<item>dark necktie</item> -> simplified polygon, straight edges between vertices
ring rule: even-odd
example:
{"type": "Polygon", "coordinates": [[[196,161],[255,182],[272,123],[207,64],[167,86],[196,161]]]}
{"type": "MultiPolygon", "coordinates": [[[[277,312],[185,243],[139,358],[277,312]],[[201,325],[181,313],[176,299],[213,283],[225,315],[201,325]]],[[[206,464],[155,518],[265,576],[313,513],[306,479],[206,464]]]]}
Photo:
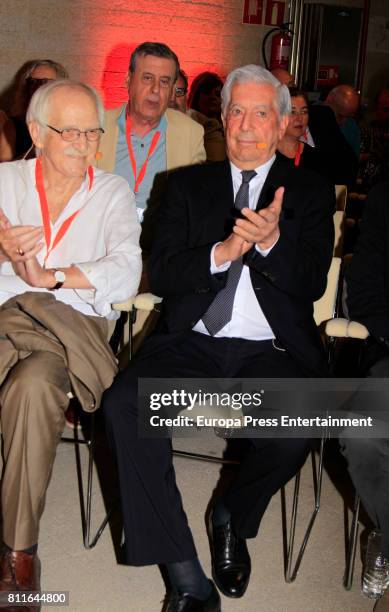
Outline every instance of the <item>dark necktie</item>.
{"type": "MultiPolygon", "coordinates": [[[[210,335],[214,336],[231,320],[235,295],[243,267],[242,256],[240,258],[232,262],[228,271],[227,281],[225,287],[221,290],[218,293],[203,316],[202,320],[210,335]]],[[[249,171],[242,171],[242,183],[236,195],[234,206],[240,210],[245,207],[249,207],[249,183],[256,173],[253,169],[249,171]]]]}

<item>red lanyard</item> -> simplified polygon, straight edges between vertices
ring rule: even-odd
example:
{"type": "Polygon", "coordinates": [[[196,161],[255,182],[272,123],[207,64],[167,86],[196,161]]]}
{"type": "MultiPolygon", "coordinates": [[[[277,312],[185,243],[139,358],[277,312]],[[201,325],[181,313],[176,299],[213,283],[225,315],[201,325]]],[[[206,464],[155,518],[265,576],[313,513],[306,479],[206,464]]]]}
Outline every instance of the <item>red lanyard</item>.
{"type": "MultiPolygon", "coordinates": [[[[56,247],[68,230],[71,224],[81,209],[81,207],[65,219],[58,231],[50,249],[51,239],[51,226],[47,200],[44,186],[42,170],[42,160],[38,157],[36,161],[35,171],[36,187],[38,192],[44,229],[44,233],[46,245],[46,255],[44,259],[45,262],[54,248],[56,247]]],[[[89,179],[89,191],[91,190],[93,182],[94,174],[93,167],[89,166],[87,171],[89,179]]]]}
{"type": "Polygon", "coordinates": [[[294,160],[294,166],[297,167],[299,166],[303,149],[303,143],[299,142],[298,147],[294,160]]]}
{"type": "Polygon", "coordinates": [[[146,174],[148,163],[154,152],[161,134],[160,131],[155,132],[150,145],[145,162],[143,164],[138,175],[137,176],[137,171],[136,162],[133,150],[131,138],[131,119],[129,113],[127,113],[126,120],[126,137],[129,155],[133,172],[135,184],[134,185],[134,190],[135,194],[138,192],[140,184],[142,183],[146,174]]]}

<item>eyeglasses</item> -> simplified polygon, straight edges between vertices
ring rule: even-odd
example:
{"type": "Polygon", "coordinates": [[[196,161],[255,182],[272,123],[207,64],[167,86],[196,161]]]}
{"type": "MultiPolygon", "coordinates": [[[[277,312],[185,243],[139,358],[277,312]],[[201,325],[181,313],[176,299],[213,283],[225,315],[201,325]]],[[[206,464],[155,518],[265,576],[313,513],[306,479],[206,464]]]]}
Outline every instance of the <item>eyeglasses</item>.
{"type": "Polygon", "coordinates": [[[178,97],[183,97],[187,92],[187,88],[185,87],[175,87],[175,96],[178,97]]]}
{"type": "Polygon", "coordinates": [[[104,132],[104,128],[96,128],[83,131],[75,128],[58,129],[48,124],[44,125],[60,135],[63,140],[67,142],[72,142],[76,141],[80,138],[81,134],[85,134],[86,140],[90,142],[96,142],[104,132]]]}

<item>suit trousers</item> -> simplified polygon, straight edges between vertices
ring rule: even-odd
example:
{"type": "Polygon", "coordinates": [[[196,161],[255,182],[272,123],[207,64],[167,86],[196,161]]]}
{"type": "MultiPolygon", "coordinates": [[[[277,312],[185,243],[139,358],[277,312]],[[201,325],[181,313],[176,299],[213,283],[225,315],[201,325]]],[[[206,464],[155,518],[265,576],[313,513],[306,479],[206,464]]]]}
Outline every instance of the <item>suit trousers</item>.
{"type": "MultiPolygon", "coordinates": [[[[155,334],[148,339],[127,369],[120,373],[112,386],[104,395],[103,404],[108,437],[117,459],[119,474],[127,556],[129,565],[144,565],[185,561],[196,556],[195,547],[176,481],[172,460],[171,441],[166,438],[138,438],[137,380],[142,377],[169,378],[211,378],[304,377],[303,373],[286,351],[276,349],[271,341],[258,342],[233,338],[215,338],[191,331],[177,333],[155,334]]],[[[251,439],[249,451],[238,469],[236,478],[223,500],[231,512],[233,525],[237,536],[246,538],[255,537],[262,517],[273,494],[291,478],[303,465],[310,448],[309,441],[301,439],[251,439]]]]}
{"type": "MultiPolygon", "coordinates": [[[[355,487],[367,512],[374,523],[381,531],[382,539],[382,551],[385,557],[389,560],[389,440],[385,438],[354,438],[343,435],[340,439],[341,450],[348,463],[348,469],[355,487]]],[[[377,378],[389,378],[389,357],[386,350],[373,344],[366,350],[365,361],[368,366],[367,376],[377,378]],[[375,363],[371,362],[378,357],[375,363]]],[[[350,409],[353,416],[369,415],[369,411],[365,403],[364,397],[359,397],[357,393],[353,400],[353,404],[350,409]]],[[[389,413],[381,413],[386,426],[389,418],[389,413]]]]}

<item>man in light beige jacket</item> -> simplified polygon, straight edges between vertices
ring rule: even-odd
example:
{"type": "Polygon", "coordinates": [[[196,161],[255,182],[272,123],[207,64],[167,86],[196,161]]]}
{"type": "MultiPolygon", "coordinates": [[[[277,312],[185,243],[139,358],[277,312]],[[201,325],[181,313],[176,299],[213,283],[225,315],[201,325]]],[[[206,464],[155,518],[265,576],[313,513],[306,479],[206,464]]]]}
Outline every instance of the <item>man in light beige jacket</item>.
{"type": "Polygon", "coordinates": [[[168,107],[179,71],[179,63],[176,54],[164,44],[146,42],[137,47],[131,56],[127,81],[129,101],[120,107],[106,112],[105,133],[102,137],[96,159],[96,166],[124,177],[135,194],[138,215],[142,223],[141,245],[145,254],[150,250],[153,232],[154,216],[161,194],[165,189],[168,172],[179,167],[190,165],[205,161],[206,157],[204,146],[204,128],[184,114],[168,107]]]}
{"type": "MultiPolygon", "coordinates": [[[[169,171],[181,167],[205,161],[205,154],[203,140],[203,129],[197,122],[173,109],[167,108],[164,114],[167,122],[166,137],[166,170],[169,171]]],[[[105,133],[101,141],[99,150],[101,157],[98,155],[96,166],[101,168],[109,172],[114,172],[115,166],[116,150],[119,132],[118,119],[123,111],[124,106],[106,111],[105,133]]]]}

